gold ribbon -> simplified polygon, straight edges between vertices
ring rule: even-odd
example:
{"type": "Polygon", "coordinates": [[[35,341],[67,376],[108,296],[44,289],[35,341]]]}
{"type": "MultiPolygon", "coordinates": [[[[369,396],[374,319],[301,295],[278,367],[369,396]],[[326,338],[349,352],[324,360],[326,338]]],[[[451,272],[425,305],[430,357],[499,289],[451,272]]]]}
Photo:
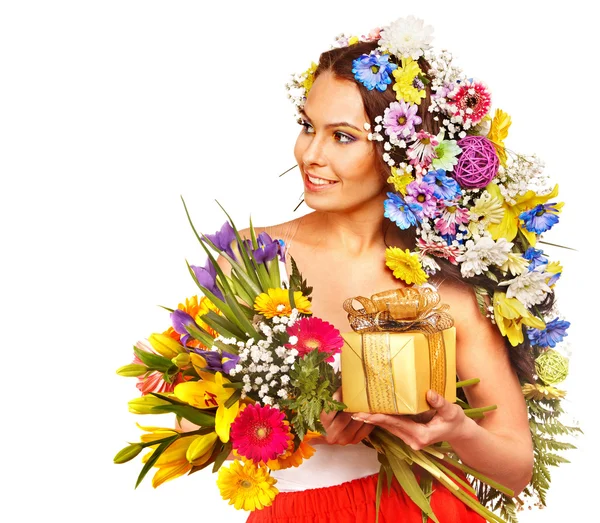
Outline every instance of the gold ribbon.
{"type": "Polygon", "coordinates": [[[428,343],[430,360],[430,388],[443,396],[445,392],[446,372],[446,361],[445,346],[442,331],[453,326],[453,320],[447,311],[449,306],[440,304],[440,296],[434,289],[426,287],[421,289],[407,288],[390,290],[375,294],[370,299],[360,296],[347,299],[343,305],[353,330],[369,336],[362,336],[362,356],[367,388],[367,397],[370,408],[375,412],[397,412],[394,389],[391,360],[389,332],[418,332],[425,335],[428,343]],[[363,307],[357,310],[352,303],[357,300],[363,307]]]}

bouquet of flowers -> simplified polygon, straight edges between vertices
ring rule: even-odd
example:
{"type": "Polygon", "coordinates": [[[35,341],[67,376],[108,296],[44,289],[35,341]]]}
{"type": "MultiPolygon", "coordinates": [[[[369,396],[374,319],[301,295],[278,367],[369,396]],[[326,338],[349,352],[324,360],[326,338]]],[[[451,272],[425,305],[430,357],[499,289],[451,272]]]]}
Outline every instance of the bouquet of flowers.
{"type": "Polygon", "coordinates": [[[134,459],[143,449],[148,449],[136,487],[154,467],[153,486],[212,465],[222,497],[239,509],[255,510],[271,504],[278,491],[269,470],[298,466],[314,453],[309,439],[325,432],[320,421],[320,413],[343,409],[344,405],[331,397],[340,385],[340,377],[330,364],[344,343],[339,331],[327,322],[311,315],[311,291],[292,258],[293,271],[289,279],[281,280],[280,264],[285,261],[285,244],[262,233],[257,236],[250,223],[250,239],[242,238],[231,219],[214,235],[199,235],[190,220],[190,224],[209,259],[204,267],[188,265],[190,273],[204,296],[189,298],[176,309],[169,309],[172,326],[166,332],[154,334],[134,347],[134,362],[117,369],[119,375],[137,377],[142,396],[129,402],[130,411],[137,414],[174,413],[179,421],[186,419],[194,428],[187,431],[180,428],[140,427],[145,432],[139,442],[129,444],[114,457],[117,464],[134,459]],[[213,253],[217,253],[232,266],[230,275],[223,271],[213,253]],[[223,464],[230,455],[235,459],[229,467],[223,464]]]}

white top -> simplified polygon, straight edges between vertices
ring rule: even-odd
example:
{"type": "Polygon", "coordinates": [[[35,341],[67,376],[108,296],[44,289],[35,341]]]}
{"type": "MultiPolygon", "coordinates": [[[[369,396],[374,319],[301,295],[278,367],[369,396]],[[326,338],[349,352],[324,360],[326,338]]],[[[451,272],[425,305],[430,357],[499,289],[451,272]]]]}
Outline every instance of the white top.
{"type": "MultiPolygon", "coordinates": [[[[271,471],[271,476],[277,480],[276,488],[281,492],[300,491],[315,488],[328,487],[371,475],[379,472],[380,467],[375,450],[362,443],[344,446],[335,444],[330,445],[325,443],[315,445],[316,452],[313,456],[306,460],[298,467],[292,467],[287,469],[271,471]]],[[[333,368],[339,371],[340,361],[340,355],[336,354],[332,363],[333,368]]]]}

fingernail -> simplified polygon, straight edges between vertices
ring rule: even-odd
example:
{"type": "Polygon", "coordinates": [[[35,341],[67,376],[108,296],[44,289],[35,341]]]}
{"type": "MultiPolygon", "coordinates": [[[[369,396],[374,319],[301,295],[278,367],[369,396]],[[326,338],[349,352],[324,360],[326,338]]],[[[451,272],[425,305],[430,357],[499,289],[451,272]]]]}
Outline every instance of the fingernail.
{"type": "Polygon", "coordinates": [[[430,403],[435,404],[439,402],[439,397],[438,393],[430,389],[429,394],[430,403]]]}
{"type": "Polygon", "coordinates": [[[351,416],[351,417],[353,420],[362,422],[367,424],[371,424],[371,422],[362,418],[355,416],[351,416]]]}

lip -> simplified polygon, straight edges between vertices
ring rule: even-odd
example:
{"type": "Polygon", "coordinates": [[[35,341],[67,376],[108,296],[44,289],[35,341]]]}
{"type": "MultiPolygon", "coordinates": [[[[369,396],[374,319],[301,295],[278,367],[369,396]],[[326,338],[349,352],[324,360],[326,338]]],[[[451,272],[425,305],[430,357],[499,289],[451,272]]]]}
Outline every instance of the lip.
{"type": "Polygon", "coordinates": [[[338,182],[334,180],[331,180],[317,176],[311,173],[304,171],[304,180],[305,188],[313,192],[319,192],[334,187],[338,182]],[[319,185],[314,184],[309,180],[309,176],[313,178],[317,178],[331,182],[335,182],[335,183],[319,185]]]}

